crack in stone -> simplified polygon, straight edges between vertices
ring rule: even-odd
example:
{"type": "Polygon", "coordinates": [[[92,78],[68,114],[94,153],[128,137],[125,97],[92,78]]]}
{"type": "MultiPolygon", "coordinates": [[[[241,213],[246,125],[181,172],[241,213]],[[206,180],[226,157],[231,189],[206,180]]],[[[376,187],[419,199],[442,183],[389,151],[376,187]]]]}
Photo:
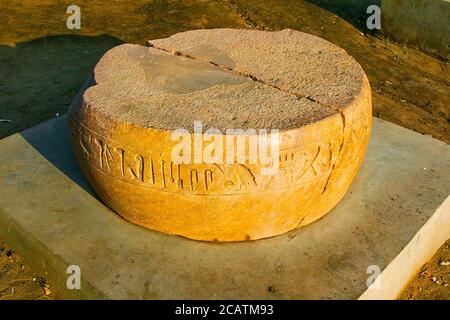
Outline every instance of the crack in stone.
{"type": "Polygon", "coordinates": [[[335,161],[332,166],[331,170],[324,187],[321,194],[323,195],[326,191],[331,177],[333,173],[337,163],[339,160],[339,156],[340,158],[344,145],[345,139],[344,134],[345,136],[345,132],[346,120],[343,111],[339,111],[340,113],[342,123],[342,127],[343,133],[342,131],[343,138],[339,148],[339,151],[335,161]]]}
{"type": "Polygon", "coordinates": [[[300,228],[302,223],[306,218],[308,215],[307,215],[303,217],[298,224],[297,223],[296,229],[300,228]]]}
{"type": "Polygon", "coordinates": [[[257,82],[275,89],[286,94],[292,95],[299,99],[303,98],[320,105],[324,107],[333,111],[341,112],[339,109],[331,107],[312,97],[308,95],[304,95],[297,93],[287,91],[275,85],[266,82],[249,73],[242,72],[234,69],[225,65],[220,64],[210,60],[194,56],[175,50],[168,49],[161,47],[155,46],[151,41],[147,42],[147,46],[177,56],[181,56],[190,59],[203,62],[207,62],[213,66],[223,70],[223,71],[233,73],[240,76],[248,78],[255,82],[257,82]]]}
{"type": "MultiPolygon", "coordinates": [[[[345,116],[344,111],[338,108],[325,104],[318,100],[312,97],[307,95],[303,95],[285,90],[275,85],[266,82],[249,73],[245,73],[234,69],[225,65],[222,65],[213,61],[206,59],[190,55],[177,50],[166,49],[166,48],[155,46],[151,41],[147,41],[147,46],[177,56],[181,56],[186,58],[211,64],[211,65],[220,69],[225,72],[229,72],[240,76],[248,78],[255,82],[257,82],[275,89],[285,94],[293,95],[298,99],[304,98],[312,102],[320,105],[332,111],[338,112],[340,115],[342,123],[342,133],[344,137],[346,125],[346,120],[345,116]]],[[[338,155],[333,165],[329,176],[322,192],[322,195],[326,191],[329,181],[341,154],[343,149],[345,139],[343,138],[343,140],[340,146],[338,155]]]]}

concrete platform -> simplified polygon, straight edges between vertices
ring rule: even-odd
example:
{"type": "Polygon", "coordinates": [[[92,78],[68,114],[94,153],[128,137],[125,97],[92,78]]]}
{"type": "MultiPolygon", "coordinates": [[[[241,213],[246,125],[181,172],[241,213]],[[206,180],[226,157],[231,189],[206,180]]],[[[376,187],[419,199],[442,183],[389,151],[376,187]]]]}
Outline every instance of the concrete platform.
{"type": "Polygon", "coordinates": [[[44,273],[59,293],[68,298],[183,299],[348,299],[365,298],[395,298],[402,286],[417,269],[450,235],[450,200],[441,205],[450,193],[450,145],[374,118],[373,133],[364,164],[345,198],[333,211],[317,222],[294,232],[270,239],[241,243],[225,244],[198,242],[147,230],[124,221],[98,201],[83,178],[74,160],[69,142],[66,120],[63,116],[0,141],[0,238],[5,239],[39,272],[44,273]],[[66,286],[68,265],[78,265],[81,269],[82,290],[68,290],[66,286]],[[370,265],[377,265],[383,270],[380,287],[366,291],[367,270],[370,265]]]}

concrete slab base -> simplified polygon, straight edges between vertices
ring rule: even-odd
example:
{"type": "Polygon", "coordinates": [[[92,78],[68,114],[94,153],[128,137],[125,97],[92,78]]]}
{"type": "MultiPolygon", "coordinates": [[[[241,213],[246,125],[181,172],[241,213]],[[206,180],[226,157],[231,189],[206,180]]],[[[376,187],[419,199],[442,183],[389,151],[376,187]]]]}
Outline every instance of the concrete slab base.
{"type": "Polygon", "coordinates": [[[0,141],[0,236],[12,245],[36,271],[44,273],[59,293],[68,298],[161,299],[357,299],[367,290],[368,266],[378,266],[380,270],[392,268],[390,264],[405,248],[414,258],[414,263],[397,263],[394,267],[400,266],[402,275],[399,282],[382,281],[380,291],[391,295],[370,296],[367,292],[364,297],[394,297],[417,268],[420,261],[432,255],[442,239],[450,237],[450,210],[448,204],[438,209],[450,193],[450,146],[444,143],[374,118],[373,133],[364,164],[346,196],[333,211],[317,222],[293,232],[270,239],[241,243],[224,244],[199,242],[144,229],[123,220],[98,201],[83,178],[74,160],[69,142],[66,120],[63,116],[0,141]],[[78,265],[81,270],[81,290],[69,290],[66,286],[68,265],[78,265]],[[420,245],[413,246],[410,241],[419,233],[420,245]],[[433,216],[432,228],[425,223],[433,216]],[[429,239],[440,239],[431,244],[429,239]]]}

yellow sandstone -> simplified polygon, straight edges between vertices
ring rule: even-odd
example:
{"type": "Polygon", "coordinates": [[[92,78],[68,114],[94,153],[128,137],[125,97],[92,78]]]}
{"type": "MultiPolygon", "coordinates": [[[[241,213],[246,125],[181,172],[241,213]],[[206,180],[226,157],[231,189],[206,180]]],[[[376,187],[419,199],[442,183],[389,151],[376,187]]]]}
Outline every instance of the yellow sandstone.
{"type": "Polygon", "coordinates": [[[214,241],[234,241],[251,240],[275,236],[311,223],[326,214],[342,199],[360,167],[368,142],[371,126],[371,90],[366,76],[359,64],[342,49],[320,38],[293,30],[274,32],[226,29],[185,31],[168,38],[149,41],[148,46],[126,44],[113,48],[105,54],[95,68],[92,77],[72,103],[69,118],[74,148],[80,167],[100,199],[109,207],[127,220],[151,229],[199,240],[214,241]],[[280,144],[270,144],[263,162],[261,140],[251,140],[261,137],[266,130],[266,141],[278,140],[280,144]],[[258,141],[258,149],[253,149],[251,141],[258,141]],[[175,158],[174,154],[182,155],[186,161],[175,158]],[[257,162],[248,161],[257,158],[257,162]]]}

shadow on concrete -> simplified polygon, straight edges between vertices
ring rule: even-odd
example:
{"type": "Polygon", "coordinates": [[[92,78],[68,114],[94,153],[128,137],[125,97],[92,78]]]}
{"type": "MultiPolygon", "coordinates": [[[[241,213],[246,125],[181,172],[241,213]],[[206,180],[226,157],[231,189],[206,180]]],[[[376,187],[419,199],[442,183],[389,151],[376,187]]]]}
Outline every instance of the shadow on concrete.
{"type": "Polygon", "coordinates": [[[94,36],[62,35],[60,36],[49,36],[18,44],[13,47],[0,45],[0,119],[5,119],[11,122],[0,122],[0,139],[54,117],[57,113],[62,114],[66,112],[70,103],[102,55],[110,48],[122,43],[119,39],[106,35],[94,36]]]}
{"type": "Polygon", "coordinates": [[[73,153],[67,121],[67,116],[64,115],[43,123],[21,132],[20,134],[31,146],[69,178],[90,194],[96,196],[94,192],[83,175],[76,161],[74,153],[73,153]]]}
{"type": "Polygon", "coordinates": [[[65,116],[55,116],[65,114],[73,98],[91,73],[93,68],[103,54],[111,48],[122,43],[119,39],[107,35],[93,36],[63,35],[65,36],[49,36],[18,44],[14,47],[0,46],[0,119],[8,119],[12,122],[0,122],[0,138],[4,137],[27,128],[33,127],[20,133],[37,151],[66,175],[85,190],[93,195],[94,193],[83,176],[77,164],[72,150],[65,116]],[[44,122],[55,117],[56,119],[44,122]]]}
{"type": "Polygon", "coordinates": [[[65,114],[73,98],[91,73],[93,68],[103,54],[111,48],[122,43],[119,39],[107,35],[95,36],[69,36],[49,36],[23,43],[18,44],[14,47],[0,46],[0,118],[11,120],[11,122],[0,122],[0,138],[4,137],[29,127],[32,127],[20,133],[38,152],[68,177],[93,196],[95,194],[83,176],[77,164],[73,153],[65,114]]]}
{"type": "Polygon", "coordinates": [[[325,9],[328,11],[332,12],[345,20],[350,23],[362,32],[365,33],[375,33],[367,29],[366,24],[367,19],[370,15],[366,13],[368,7],[371,5],[377,5],[381,7],[381,0],[305,0],[325,9]]]}

